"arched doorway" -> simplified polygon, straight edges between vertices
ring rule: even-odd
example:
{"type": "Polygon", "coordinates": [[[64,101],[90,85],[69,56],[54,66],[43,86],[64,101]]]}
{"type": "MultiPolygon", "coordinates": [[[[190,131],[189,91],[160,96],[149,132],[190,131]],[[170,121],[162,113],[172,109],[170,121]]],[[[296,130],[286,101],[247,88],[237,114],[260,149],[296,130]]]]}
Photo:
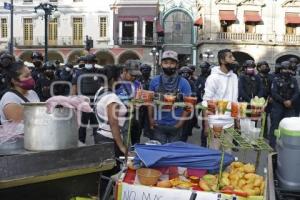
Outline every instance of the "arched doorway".
{"type": "Polygon", "coordinates": [[[85,56],[86,54],[87,53],[83,50],[74,50],[74,51],[70,53],[68,57],[67,62],[73,64],[73,65],[77,63],[77,59],[81,56],[85,56]]]}
{"type": "Polygon", "coordinates": [[[285,54],[287,55],[280,56],[280,57],[276,59],[276,63],[280,63],[284,61],[287,61],[291,58],[297,58],[299,62],[300,60],[300,58],[298,56],[291,54],[285,54]]]}
{"type": "Polygon", "coordinates": [[[122,64],[123,64],[128,60],[140,60],[140,57],[137,55],[138,54],[132,51],[126,51],[120,55],[118,60],[119,62],[117,63],[122,64]]]}
{"type": "Polygon", "coordinates": [[[32,62],[31,56],[32,56],[33,51],[27,50],[29,51],[25,51],[20,54],[19,59],[24,60],[22,61],[32,62]]]}
{"type": "Polygon", "coordinates": [[[64,63],[64,60],[61,54],[56,51],[49,51],[48,54],[48,60],[54,62],[58,60],[60,63],[64,63]]]}
{"type": "Polygon", "coordinates": [[[185,11],[176,9],[176,10],[171,11],[165,16],[163,21],[164,23],[164,40],[165,46],[164,50],[172,50],[177,52],[178,53],[179,65],[181,66],[189,64],[191,64],[192,59],[192,55],[193,31],[193,20],[191,16],[186,12],[185,11]]]}
{"type": "Polygon", "coordinates": [[[254,58],[248,54],[243,52],[236,51],[232,53],[234,54],[233,55],[238,63],[239,63],[240,66],[242,66],[245,61],[248,60],[254,60],[254,58]]]}
{"type": "Polygon", "coordinates": [[[115,62],[115,60],[113,56],[110,52],[106,51],[99,51],[94,55],[96,55],[97,63],[102,66],[109,64],[114,64],[115,62]]]}

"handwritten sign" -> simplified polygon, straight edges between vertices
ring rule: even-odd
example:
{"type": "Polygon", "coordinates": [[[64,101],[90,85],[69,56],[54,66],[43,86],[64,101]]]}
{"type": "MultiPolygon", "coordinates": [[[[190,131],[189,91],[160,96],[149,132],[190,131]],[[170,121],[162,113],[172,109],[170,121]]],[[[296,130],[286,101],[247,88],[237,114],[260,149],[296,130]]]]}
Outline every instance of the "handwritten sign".
{"type": "MultiPolygon", "coordinates": [[[[184,190],[172,188],[165,188],[153,187],[138,185],[133,185],[125,183],[121,183],[118,188],[118,200],[171,200],[169,199],[176,200],[189,200],[191,195],[192,195],[192,191],[190,190],[184,190]]],[[[196,200],[217,200],[218,198],[218,194],[214,193],[204,192],[197,192],[197,196],[196,200]]]]}

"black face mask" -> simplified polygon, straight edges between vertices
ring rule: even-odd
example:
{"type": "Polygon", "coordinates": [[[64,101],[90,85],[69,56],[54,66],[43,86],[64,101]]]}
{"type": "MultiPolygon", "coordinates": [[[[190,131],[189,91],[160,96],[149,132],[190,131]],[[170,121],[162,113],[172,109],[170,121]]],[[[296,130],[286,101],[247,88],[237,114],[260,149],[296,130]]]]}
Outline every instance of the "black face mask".
{"type": "Polygon", "coordinates": [[[281,72],[281,74],[283,77],[283,78],[287,79],[291,77],[291,73],[289,72],[281,72]]]}
{"type": "Polygon", "coordinates": [[[268,74],[270,72],[270,68],[263,68],[265,69],[261,69],[260,72],[263,74],[268,74]]]}
{"type": "Polygon", "coordinates": [[[149,79],[150,75],[150,73],[142,73],[143,78],[145,79],[149,79]]]}
{"type": "Polygon", "coordinates": [[[201,75],[204,75],[205,76],[209,74],[210,73],[210,69],[208,68],[201,68],[201,75]]]}
{"type": "Polygon", "coordinates": [[[52,71],[48,72],[46,72],[44,73],[46,77],[50,78],[48,79],[53,79],[54,77],[54,72],[52,71]]]}
{"type": "Polygon", "coordinates": [[[166,74],[167,76],[171,76],[175,74],[176,72],[176,68],[162,68],[162,69],[165,75],[166,74]]]}
{"type": "Polygon", "coordinates": [[[188,73],[183,73],[180,75],[186,79],[189,79],[190,78],[190,74],[188,73]]]}

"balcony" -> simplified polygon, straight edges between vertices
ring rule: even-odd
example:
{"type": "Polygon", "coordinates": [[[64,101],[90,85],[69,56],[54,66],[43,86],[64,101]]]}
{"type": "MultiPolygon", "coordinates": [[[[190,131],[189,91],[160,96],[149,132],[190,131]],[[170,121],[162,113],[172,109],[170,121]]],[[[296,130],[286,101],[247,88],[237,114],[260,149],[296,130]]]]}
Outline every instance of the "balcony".
{"type": "Polygon", "coordinates": [[[163,37],[159,37],[156,39],[150,38],[139,38],[127,37],[117,38],[116,44],[122,46],[130,46],[134,45],[139,46],[152,46],[161,45],[163,42],[163,37]]]}
{"type": "MultiPolygon", "coordinates": [[[[80,48],[84,46],[84,40],[73,40],[73,37],[71,36],[66,36],[64,37],[58,37],[57,40],[48,40],[48,46],[51,47],[57,48],[72,47],[78,47],[80,48]]],[[[15,37],[15,46],[21,48],[26,48],[35,47],[44,46],[44,40],[45,40],[44,36],[37,36],[32,38],[34,39],[32,40],[24,40],[24,38],[22,37],[15,37]]]]}
{"type": "Polygon", "coordinates": [[[280,35],[270,34],[248,33],[242,33],[222,32],[219,32],[215,33],[205,33],[199,34],[198,44],[199,42],[199,44],[207,42],[208,43],[212,42],[213,43],[218,42],[229,43],[250,44],[267,44],[288,45],[300,45],[300,35],[280,35]]]}
{"type": "Polygon", "coordinates": [[[300,35],[284,35],[283,39],[285,43],[290,44],[300,44],[300,35]]]}

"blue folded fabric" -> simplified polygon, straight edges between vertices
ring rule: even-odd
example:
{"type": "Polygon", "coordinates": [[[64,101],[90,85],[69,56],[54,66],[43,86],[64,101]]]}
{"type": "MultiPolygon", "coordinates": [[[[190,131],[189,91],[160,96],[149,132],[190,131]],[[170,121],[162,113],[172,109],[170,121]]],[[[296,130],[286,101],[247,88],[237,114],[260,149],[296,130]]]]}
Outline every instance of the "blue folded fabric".
{"type": "MultiPolygon", "coordinates": [[[[222,152],[217,150],[211,149],[206,148],[195,145],[182,142],[175,142],[162,145],[149,145],[135,144],[135,151],[137,155],[134,159],[134,163],[142,162],[146,167],[155,167],[174,166],[192,168],[211,170],[219,170],[221,161],[221,156],[222,152]]],[[[223,167],[227,166],[234,161],[234,157],[232,155],[225,153],[223,167]]]]}

